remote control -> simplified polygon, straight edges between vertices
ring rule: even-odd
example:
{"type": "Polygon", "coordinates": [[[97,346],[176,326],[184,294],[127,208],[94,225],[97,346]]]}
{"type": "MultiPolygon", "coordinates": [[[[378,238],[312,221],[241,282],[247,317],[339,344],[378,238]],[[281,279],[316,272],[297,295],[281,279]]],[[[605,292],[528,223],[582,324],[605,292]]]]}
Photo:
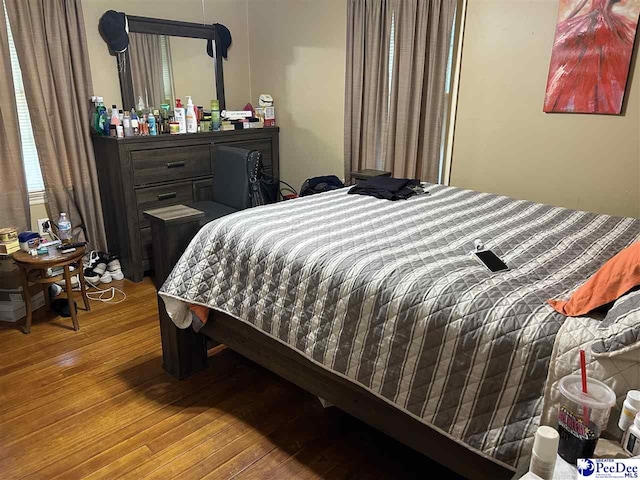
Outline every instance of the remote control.
{"type": "Polygon", "coordinates": [[[73,249],[81,247],[86,245],[86,242],[77,242],[75,243],[58,245],[56,248],[59,250],[65,250],[73,248],[73,249]]]}

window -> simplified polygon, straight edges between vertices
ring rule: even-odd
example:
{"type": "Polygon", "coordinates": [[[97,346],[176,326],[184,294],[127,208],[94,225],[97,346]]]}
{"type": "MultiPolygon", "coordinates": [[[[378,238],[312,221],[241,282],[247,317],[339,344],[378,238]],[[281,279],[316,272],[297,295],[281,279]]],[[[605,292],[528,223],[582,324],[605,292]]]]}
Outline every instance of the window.
{"type": "Polygon", "coordinates": [[[22,79],[22,75],[9,23],[6,7],[3,1],[8,34],[8,39],[15,93],[21,139],[22,157],[24,164],[27,186],[31,197],[35,197],[34,193],[40,193],[44,191],[44,184],[37,151],[34,139],[31,121],[22,79]]]}
{"type": "Polygon", "coordinates": [[[174,104],[173,79],[169,37],[161,34],[160,39],[162,66],[163,85],[164,93],[164,99],[169,99],[170,106],[174,104]]]}
{"type": "MultiPolygon", "coordinates": [[[[448,53],[445,84],[445,103],[448,107],[445,111],[445,119],[448,115],[448,108],[451,103],[452,74],[456,35],[456,20],[454,16],[454,27],[452,29],[448,53]]],[[[395,21],[396,23],[395,13],[392,14],[390,34],[388,78],[389,92],[387,110],[391,103],[392,87],[395,57],[395,44],[396,34],[395,21]]],[[[442,131],[442,137],[440,149],[440,158],[438,180],[439,184],[443,182],[446,139],[448,131],[448,125],[446,124],[442,131]]],[[[384,162],[382,155],[378,155],[376,161],[377,161],[376,168],[380,170],[384,170],[384,162]]],[[[458,15],[457,9],[455,15],[458,15]]]]}

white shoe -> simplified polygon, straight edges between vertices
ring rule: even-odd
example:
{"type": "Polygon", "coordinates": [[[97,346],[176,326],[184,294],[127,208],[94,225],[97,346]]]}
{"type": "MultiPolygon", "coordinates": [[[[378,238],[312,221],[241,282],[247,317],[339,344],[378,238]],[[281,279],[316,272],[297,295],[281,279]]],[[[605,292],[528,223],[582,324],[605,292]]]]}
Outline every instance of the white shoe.
{"type": "Polygon", "coordinates": [[[124,275],[121,269],[118,268],[117,270],[106,272],[110,274],[113,280],[120,281],[124,279],[124,275]]]}
{"type": "MultiPolygon", "coordinates": [[[[71,276],[71,282],[72,288],[75,288],[79,286],[79,280],[78,275],[73,275],[75,276],[71,276]]],[[[61,280],[55,283],[64,289],[66,289],[66,284],[65,280],[61,280]]]]}
{"type": "Polygon", "coordinates": [[[106,271],[101,275],[100,280],[101,283],[107,284],[112,282],[112,276],[110,272],[106,271]]]}
{"type": "Polygon", "coordinates": [[[111,272],[119,270],[121,270],[121,265],[118,259],[116,258],[108,262],[107,267],[107,269],[111,272]]]}

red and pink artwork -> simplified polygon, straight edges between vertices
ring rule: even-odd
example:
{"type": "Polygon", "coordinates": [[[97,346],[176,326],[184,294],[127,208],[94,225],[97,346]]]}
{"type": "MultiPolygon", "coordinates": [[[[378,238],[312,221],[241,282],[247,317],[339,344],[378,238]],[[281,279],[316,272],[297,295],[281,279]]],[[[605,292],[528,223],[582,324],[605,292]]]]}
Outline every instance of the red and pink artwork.
{"type": "Polygon", "coordinates": [[[621,114],[640,11],[640,0],[560,0],[559,13],[545,96],[544,112],[559,112],[617,114],[621,114]]]}

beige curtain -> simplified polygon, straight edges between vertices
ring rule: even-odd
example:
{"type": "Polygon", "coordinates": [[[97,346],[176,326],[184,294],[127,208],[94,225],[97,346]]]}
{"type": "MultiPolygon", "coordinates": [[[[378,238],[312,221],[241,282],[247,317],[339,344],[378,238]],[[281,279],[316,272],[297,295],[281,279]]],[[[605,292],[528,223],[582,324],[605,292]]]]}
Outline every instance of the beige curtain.
{"type": "Polygon", "coordinates": [[[455,15],[457,0],[394,0],[395,34],[395,49],[393,69],[393,79],[390,97],[389,124],[385,166],[396,177],[415,178],[436,183],[439,179],[443,133],[448,104],[445,94],[445,84],[452,31],[455,15]]]}
{"type": "Polygon", "coordinates": [[[163,102],[165,98],[163,76],[162,60],[161,39],[160,35],[134,33],[129,34],[130,43],[129,52],[134,93],[136,105],[140,96],[148,107],[154,107],[158,108],[163,102]]]}
{"type": "Polygon", "coordinates": [[[416,178],[433,182],[438,181],[443,133],[448,103],[445,93],[445,84],[452,29],[458,0],[388,0],[382,12],[378,13],[381,0],[350,0],[348,11],[346,123],[346,168],[352,170],[371,168],[390,170],[394,177],[416,178]],[[393,64],[389,65],[389,47],[392,23],[394,38],[393,64]]]}
{"type": "Polygon", "coordinates": [[[92,87],[84,24],[80,0],[5,0],[23,76],[26,97],[32,111],[31,119],[45,186],[50,218],[57,220],[61,211],[69,213],[74,229],[74,238],[78,240],[88,240],[93,248],[106,250],[106,239],[95,162],[89,130],[89,110],[88,105],[92,87]]]}
{"type": "Polygon", "coordinates": [[[349,0],[348,7],[345,115],[345,178],[350,181],[351,172],[369,168],[380,169],[384,168],[384,133],[387,128],[389,80],[389,54],[392,14],[390,0],[349,0]]]}
{"type": "Polygon", "coordinates": [[[0,182],[0,228],[11,226],[16,228],[20,231],[30,229],[30,213],[24,166],[21,153],[21,143],[12,72],[5,15],[0,0],[0,59],[2,70],[0,74],[0,167],[1,171],[0,182]]]}

